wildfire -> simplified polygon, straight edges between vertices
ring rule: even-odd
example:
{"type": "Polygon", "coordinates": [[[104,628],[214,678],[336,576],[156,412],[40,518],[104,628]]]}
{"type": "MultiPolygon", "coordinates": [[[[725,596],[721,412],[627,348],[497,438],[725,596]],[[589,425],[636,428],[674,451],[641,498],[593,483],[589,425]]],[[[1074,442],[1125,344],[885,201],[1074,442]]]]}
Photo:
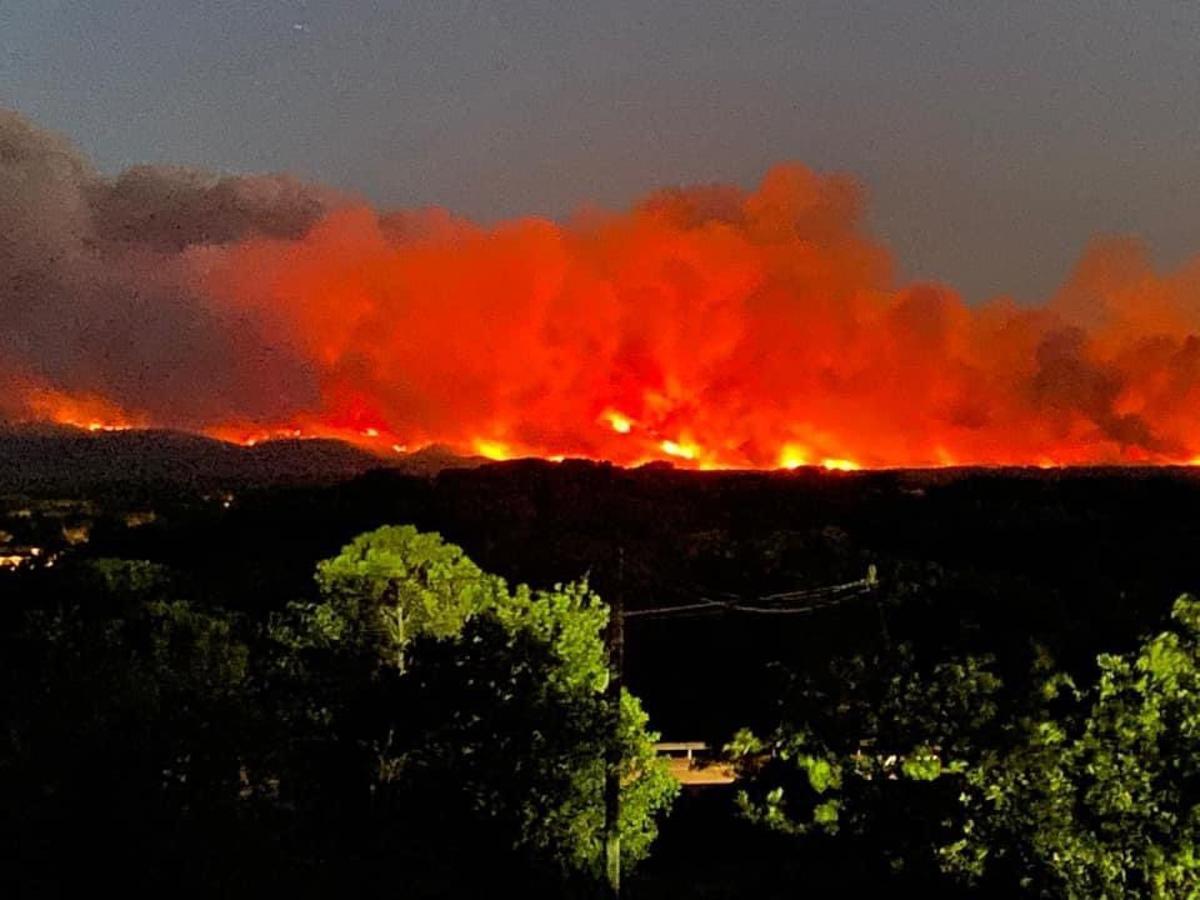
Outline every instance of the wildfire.
{"type": "MultiPolygon", "coordinates": [[[[64,328],[101,317],[72,315],[72,308],[0,323],[0,370],[9,388],[0,403],[4,418],[49,420],[100,431],[152,425],[187,429],[249,446],[273,439],[338,438],[390,457],[435,443],[500,461],[525,456],[606,460],[629,466],[662,459],[690,469],[815,467],[837,473],[877,467],[969,465],[1200,464],[1200,257],[1163,273],[1134,241],[1101,241],[1088,249],[1060,290],[1041,306],[1020,306],[1004,298],[969,305],[947,285],[898,282],[890,254],[866,230],[861,192],[852,180],[791,165],[774,168],[754,190],[716,186],[660,191],[623,212],[591,212],[560,222],[528,218],[483,227],[438,210],[380,212],[347,201],[318,208],[300,228],[240,230],[226,242],[133,252],[105,244],[105,292],[84,298],[97,311],[127,295],[139,300],[117,323],[150,317],[144,330],[113,326],[101,339],[25,333],[45,320],[64,328]],[[68,345],[77,359],[43,350],[68,345]]],[[[40,270],[20,283],[86,285],[101,280],[90,268],[63,278],[40,270]]],[[[96,259],[90,243],[58,255],[74,266],[96,259]]]]}
{"type": "Polygon", "coordinates": [[[778,463],[778,468],[785,469],[795,469],[809,464],[809,454],[804,448],[791,444],[786,444],[780,452],[778,463]]]}
{"type": "Polygon", "coordinates": [[[265,442],[275,440],[301,439],[307,436],[301,428],[295,427],[285,427],[266,429],[242,425],[212,427],[205,430],[208,436],[231,443],[235,443],[247,447],[253,447],[265,442]]]}
{"type": "Polygon", "coordinates": [[[821,467],[830,471],[841,471],[843,472],[861,470],[862,466],[852,460],[836,458],[826,458],[821,461],[821,467]]]}
{"type": "Polygon", "coordinates": [[[696,459],[699,451],[695,445],[668,440],[663,440],[660,444],[661,450],[667,455],[690,461],[696,459]]]}
{"type": "Polygon", "coordinates": [[[618,412],[610,410],[604,413],[602,417],[609,424],[613,431],[619,434],[628,434],[632,431],[633,423],[629,418],[618,412]]]}
{"type": "Polygon", "coordinates": [[[128,413],[119,406],[103,397],[92,393],[71,394],[64,391],[43,387],[37,387],[29,390],[25,397],[25,405],[28,417],[87,430],[92,433],[124,431],[147,424],[144,418],[128,413]]]}
{"type": "Polygon", "coordinates": [[[502,441],[481,438],[477,438],[472,443],[472,449],[478,455],[491,460],[502,461],[514,458],[516,454],[502,441]]]}
{"type": "Polygon", "coordinates": [[[811,465],[834,471],[893,466],[1123,462],[1171,462],[1200,453],[1200,318],[1200,270],[1162,279],[1123,247],[1097,245],[1051,304],[1030,310],[1001,300],[971,308],[945,286],[892,284],[888,254],[861,229],[858,191],[852,182],[789,166],[772,171],[757,190],[703,189],[659,194],[623,215],[602,215],[567,226],[529,219],[486,228],[442,217],[404,216],[402,231],[386,231],[372,212],[356,208],[331,214],[297,245],[253,240],[233,248],[214,282],[221,294],[275,313],[286,308],[287,340],[323,373],[328,420],[370,418],[371,426],[409,446],[434,441],[491,458],[576,456],[632,464],[658,459],[696,468],[792,468],[811,465]]]}

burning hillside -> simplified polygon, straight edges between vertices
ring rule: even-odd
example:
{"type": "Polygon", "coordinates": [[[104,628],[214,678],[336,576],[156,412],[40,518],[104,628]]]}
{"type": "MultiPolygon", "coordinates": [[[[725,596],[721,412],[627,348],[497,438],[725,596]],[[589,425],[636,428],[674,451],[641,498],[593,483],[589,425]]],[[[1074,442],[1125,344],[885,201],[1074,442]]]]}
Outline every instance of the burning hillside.
{"type": "Polygon", "coordinates": [[[916,466],[967,464],[1189,463],[1200,455],[1200,256],[1171,272],[1157,272],[1134,240],[1096,240],[1060,289],[1040,307],[1021,307],[1003,297],[972,307],[946,285],[897,283],[889,253],[864,230],[862,192],[852,179],[791,165],[776,167],[753,190],[712,186],[657,192],[623,212],[585,211],[562,223],[529,218],[484,227],[439,210],[387,211],[279,176],[215,177],[187,170],[139,167],[110,180],[99,175],[69,145],[12,113],[0,113],[0,367],[6,383],[0,413],[11,420],[55,421],[99,429],[145,426],[180,428],[247,444],[278,435],[342,437],[387,454],[437,443],[484,456],[588,457],[629,464],[664,458],[695,467],[916,466]]]}

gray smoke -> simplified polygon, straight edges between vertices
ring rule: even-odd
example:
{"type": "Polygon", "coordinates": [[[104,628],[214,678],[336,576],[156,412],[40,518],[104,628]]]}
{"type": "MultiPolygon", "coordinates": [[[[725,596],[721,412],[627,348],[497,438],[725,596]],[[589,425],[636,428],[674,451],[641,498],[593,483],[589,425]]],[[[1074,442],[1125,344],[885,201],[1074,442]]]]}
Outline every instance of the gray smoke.
{"type": "Polygon", "coordinates": [[[30,377],[49,386],[116,397],[160,423],[202,425],[238,409],[246,417],[266,420],[313,401],[316,381],[304,362],[274,343],[264,322],[217,307],[195,285],[195,265],[187,265],[186,252],[201,245],[220,245],[253,237],[296,238],[304,235],[336,198],[286,176],[218,176],[184,168],[137,166],[110,180],[100,175],[68,141],[33,125],[15,111],[0,110],[0,363],[5,377],[30,377]]]}

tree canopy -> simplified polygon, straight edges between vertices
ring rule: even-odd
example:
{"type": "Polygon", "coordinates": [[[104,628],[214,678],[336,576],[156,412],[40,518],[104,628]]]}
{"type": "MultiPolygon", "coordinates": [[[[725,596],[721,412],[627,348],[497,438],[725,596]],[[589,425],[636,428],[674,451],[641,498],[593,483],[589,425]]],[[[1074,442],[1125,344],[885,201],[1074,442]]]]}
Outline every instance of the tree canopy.
{"type": "Polygon", "coordinates": [[[655,737],[637,700],[626,692],[621,697],[620,724],[615,735],[604,693],[610,676],[603,636],[611,610],[583,581],[538,591],[483,572],[457,547],[408,526],[382,528],[363,535],[317,566],[318,602],[296,604],[274,627],[288,665],[301,674],[305,693],[334,717],[355,718],[354,731],[371,762],[374,792],[399,804],[421,795],[433,805],[464,810],[502,826],[514,846],[553,860],[570,871],[598,873],[604,824],[603,787],[606,749],[614,739],[620,743],[623,773],[621,829],[623,859],[631,866],[646,856],[656,833],[655,817],[667,809],[678,788],[652,750],[655,737]],[[363,713],[360,684],[344,682],[344,672],[374,671],[379,708],[363,713]],[[316,691],[341,680],[333,695],[316,691]]]}
{"type": "Polygon", "coordinates": [[[1038,707],[1012,725],[1015,739],[1010,748],[986,753],[965,775],[969,789],[964,795],[967,811],[960,840],[941,849],[948,868],[976,879],[995,868],[1009,872],[1024,887],[1075,898],[1190,897],[1200,893],[1200,859],[1195,852],[1200,835],[1200,601],[1185,595],[1174,603],[1171,627],[1145,640],[1131,653],[1100,655],[1096,682],[1080,689],[1061,674],[1044,678],[1038,707]]]}
{"type": "MultiPolygon", "coordinates": [[[[313,594],[257,622],[200,601],[168,567],[143,561],[102,559],[22,577],[24,609],[6,608],[0,668],[6,681],[0,742],[0,786],[4,791],[3,835],[49,857],[55,837],[70,834],[116,870],[130,871],[140,850],[150,848],[163,867],[138,869],[142,886],[179,881],[182,868],[204,868],[184,852],[189,840],[229,848],[226,860],[262,852],[249,866],[269,879],[281,867],[317,874],[329,860],[382,859],[405,865],[404,885],[416,892],[473,876],[558,884],[591,880],[601,866],[606,756],[615,742],[620,752],[622,779],[621,835],[626,865],[644,859],[678,788],[652,750],[655,736],[637,699],[624,692],[614,731],[604,633],[611,610],[583,581],[537,590],[483,572],[457,546],[401,525],[364,534],[316,567],[313,594]],[[469,854],[482,868],[435,872],[446,847],[469,854]],[[387,627],[397,610],[404,612],[404,632],[387,627]]],[[[204,878],[240,877],[236,868],[188,876],[217,894],[223,887],[204,878]]]]}
{"type": "Polygon", "coordinates": [[[1185,595],[1174,603],[1169,629],[1143,640],[1132,652],[1099,655],[1095,682],[1081,686],[1040,653],[1033,670],[1033,691],[1007,695],[988,659],[967,658],[939,663],[922,673],[902,651],[885,665],[854,659],[839,668],[840,690],[831,695],[805,685],[787,717],[767,739],[741,730],[728,747],[747,781],[738,798],[745,816],[776,831],[797,836],[834,835],[848,828],[850,839],[866,840],[895,867],[937,866],[969,885],[1069,898],[1190,897],[1200,893],[1200,670],[1200,601],[1185,595]]]}

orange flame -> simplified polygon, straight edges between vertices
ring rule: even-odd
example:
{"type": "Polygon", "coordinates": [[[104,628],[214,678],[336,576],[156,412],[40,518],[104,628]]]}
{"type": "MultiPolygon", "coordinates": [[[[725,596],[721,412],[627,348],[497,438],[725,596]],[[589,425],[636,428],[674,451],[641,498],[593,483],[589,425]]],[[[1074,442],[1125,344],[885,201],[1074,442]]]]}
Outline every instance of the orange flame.
{"type": "Polygon", "coordinates": [[[72,394],[48,387],[38,386],[29,388],[23,398],[28,417],[98,432],[122,431],[148,424],[145,418],[128,412],[112,401],[93,393],[72,394]]]}
{"type": "MultiPolygon", "coordinates": [[[[859,189],[851,180],[790,166],[774,169],[754,191],[717,187],[662,192],[623,214],[589,213],[562,224],[528,218],[484,228],[437,211],[381,215],[366,208],[342,208],[328,214],[300,239],[257,238],[184,252],[198,291],[219,314],[258,316],[275,324],[272,340],[311,367],[321,399],[281,421],[258,422],[233,410],[186,426],[244,444],[280,436],[336,436],[390,455],[436,442],[493,459],[586,457],[630,464],[662,459],[697,468],[817,466],[838,472],[866,467],[988,464],[1193,463],[1200,461],[1200,256],[1173,272],[1158,273],[1135,243],[1099,243],[1089,249],[1061,290],[1043,307],[1023,307],[1003,298],[972,307],[946,286],[895,283],[889,254],[863,230],[859,189]]],[[[122,410],[120,401],[63,389],[27,395],[24,406],[43,418],[116,427],[144,422],[122,410]]]]}

